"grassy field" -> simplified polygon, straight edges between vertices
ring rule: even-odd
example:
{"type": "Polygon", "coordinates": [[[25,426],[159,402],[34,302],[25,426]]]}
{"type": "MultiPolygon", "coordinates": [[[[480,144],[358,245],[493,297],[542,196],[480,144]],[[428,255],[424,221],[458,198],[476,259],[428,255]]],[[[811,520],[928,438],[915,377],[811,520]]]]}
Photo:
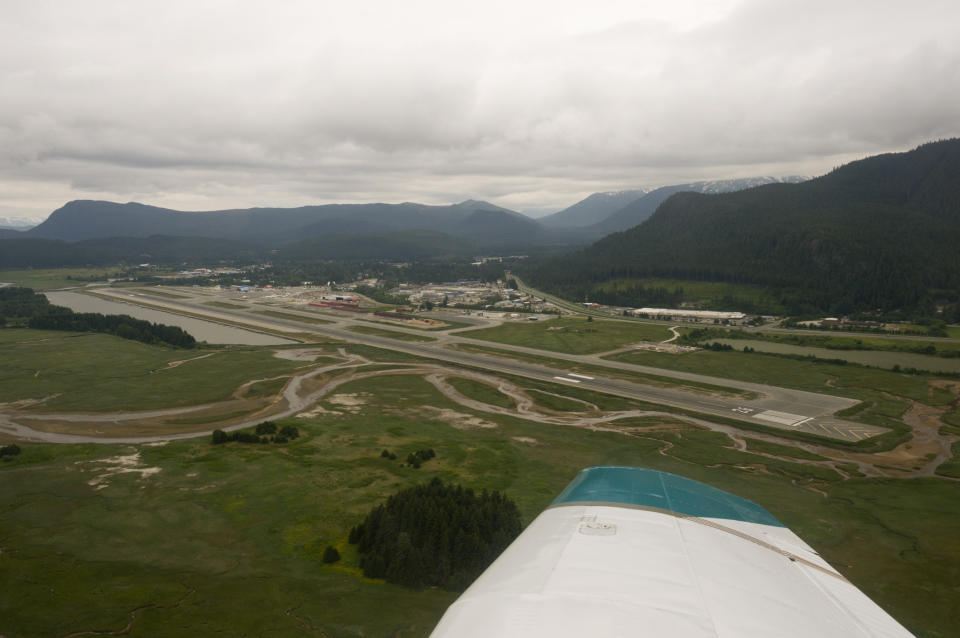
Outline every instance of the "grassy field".
{"type": "Polygon", "coordinates": [[[226,309],[247,309],[247,305],[226,302],[218,301],[204,301],[203,304],[209,306],[226,309]]]}
{"type": "Polygon", "coordinates": [[[551,410],[562,412],[581,412],[589,410],[592,407],[586,402],[575,400],[564,396],[560,396],[539,390],[533,389],[528,389],[527,392],[539,406],[551,410]]]}
{"type": "Polygon", "coordinates": [[[82,286],[91,281],[99,281],[106,282],[108,278],[127,277],[126,273],[122,272],[116,267],[103,267],[100,268],[29,269],[25,270],[0,270],[0,282],[8,282],[40,291],[67,287],[82,286]]]}
{"type": "Polygon", "coordinates": [[[955,399],[951,393],[932,389],[929,382],[937,378],[926,375],[910,375],[861,366],[809,361],[759,353],[743,353],[738,351],[716,352],[704,350],[680,355],[641,351],[626,352],[606,357],[606,359],[753,382],[770,384],[850,397],[850,392],[859,389],[884,391],[933,405],[942,405],[955,399]]]}
{"type": "Polygon", "coordinates": [[[285,312],[269,310],[255,310],[253,313],[271,317],[319,325],[334,323],[333,322],[320,318],[285,312]]]}
{"type": "Polygon", "coordinates": [[[20,329],[5,329],[0,334],[0,402],[53,397],[43,403],[42,410],[78,410],[82,411],[143,410],[199,404],[228,398],[237,387],[250,380],[287,374],[303,367],[305,363],[275,358],[270,349],[248,348],[182,350],[148,345],[108,335],[20,329]],[[184,362],[172,367],[168,365],[179,361],[184,362]]]}
{"type": "Polygon", "coordinates": [[[459,392],[465,396],[488,404],[511,408],[516,406],[514,400],[490,385],[469,379],[460,377],[451,377],[446,381],[459,392]]]}
{"type": "Polygon", "coordinates": [[[143,286],[145,287],[139,287],[135,289],[137,293],[164,298],[181,299],[185,299],[190,298],[186,295],[175,293],[168,290],[159,290],[155,288],[143,286]]]}
{"type": "MultiPolygon", "coordinates": [[[[844,481],[832,470],[735,451],[724,435],[697,430],[651,433],[643,438],[535,423],[468,410],[450,402],[419,377],[397,376],[349,382],[337,391],[365,403],[346,412],[334,400],[322,404],[331,412],[310,420],[290,419],[305,435],[289,445],[211,445],[206,439],[173,442],[163,446],[23,445],[23,454],[0,465],[0,633],[12,637],[129,630],[129,636],[183,636],[226,635],[426,636],[455,594],[436,590],[413,591],[360,577],[354,549],[345,543],[346,534],[374,505],[401,488],[436,476],[476,488],[501,489],[517,501],[526,524],[541,511],[582,467],[601,464],[637,465],[674,472],[715,485],[764,505],[917,635],[935,638],[956,635],[955,583],[960,582],[960,520],[954,515],[960,484],[940,479],[844,481]],[[431,447],[438,455],[418,471],[379,457],[385,447],[403,459],[410,451],[431,447]],[[497,427],[472,429],[459,427],[425,405],[480,417],[497,427]],[[113,457],[137,455],[138,468],[154,472],[107,475],[113,457]],[[337,545],[344,557],[336,566],[324,566],[319,558],[327,544],[337,545]]],[[[564,392],[568,389],[542,383],[542,390],[564,392]]]]}
{"type": "Polygon", "coordinates": [[[952,460],[941,464],[936,470],[936,474],[943,476],[960,479],[960,441],[958,441],[953,443],[951,448],[953,456],[952,460]]]}
{"type": "Polygon", "coordinates": [[[960,343],[925,340],[921,338],[913,339],[897,339],[878,337],[835,335],[822,335],[795,333],[750,332],[739,330],[735,331],[722,331],[725,338],[739,338],[802,346],[822,348],[833,350],[856,350],[901,352],[921,354],[935,354],[953,356],[949,354],[960,352],[960,343]]]}
{"type": "Polygon", "coordinates": [[[748,450],[782,456],[806,460],[826,460],[825,457],[815,454],[794,446],[782,445],[752,438],[745,438],[748,450]]]}
{"type": "Polygon", "coordinates": [[[753,393],[728,387],[662,376],[586,364],[560,359],[469,344],[455,344],[454,349],[483,354],[489,354],[570,371],[582,373],[600,375],[664,387],[677,387],[732,396],[752,397],[753,393]]]}
{"type": "Polygon", "coordinates": [[[412,334],[395,331],[387,329],[383,329],[366,326],[355,325],[347,328],[347,330],[358,333],[384,337],[411,342],[432,342],[437,340],[435,338],[422,335],[412,334]]]}
{"type": "Polygon", "coordinates": [[[588,354],[606,352],[639,341],[662,341],[670,338],[673,334],[663,325],[628,322],[596,320],[591,321],[581,318],[561,318],[541,323],[506,323],[498,327],[460,333],[460,336],[572,354],[588,354]]]}

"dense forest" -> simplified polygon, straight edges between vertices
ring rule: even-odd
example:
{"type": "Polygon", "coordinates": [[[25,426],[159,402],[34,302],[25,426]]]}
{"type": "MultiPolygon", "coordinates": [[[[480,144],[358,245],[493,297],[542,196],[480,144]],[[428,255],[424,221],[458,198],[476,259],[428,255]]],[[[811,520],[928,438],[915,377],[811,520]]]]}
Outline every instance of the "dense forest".
{"type": "Polygon", "coordinates": [[[46,297],[29,288],[6,287],[0,289],[0,326],[26,326],[34,329],[105,333],[150,344],[162,344],[183,348],[193,348],[197,342],[190,334],[178,327],[144,321],[125,315],[105,315],[98,313],[77,313],[67,308],[50,304],[46,297]]]}
{"type": "Polygon", "coordinates": [[[515,503],[498,491],[476,493],[471,489],[444,483],[437,477],[428,484],[415,486],[399,492],[372,510],[363,522],[350,532],[350,543],[358,544],[364,575],[411,587],[435,586],[454,591],[464,590],[504,550],[521,531],[520,515],[515,503]]]}
{"type": "MultiPolygon", "coordinates": [[[[790,313],[825,312],[843,314],[864,311],[916,309],[933,314],[935,305],[953,304],[947,314],[956,312],[960,294],[960,157],[960,139],[927,144],[907,153],[881,155],[845,165],[822,177],[799,184],[773,184],[718,196],[683,192],[670,197],[643,225],[606,237],[589,248],[567,256],[548,260],[525,273],[530,283],[569,298],[598,300],[598,284],[612,280],[658,278],[765,285],[780,290],[790,313]]],[[[641,305],[669,299],[665,291],[638,289],[612,292],[603,301],[628,305],[641,305]]]]}

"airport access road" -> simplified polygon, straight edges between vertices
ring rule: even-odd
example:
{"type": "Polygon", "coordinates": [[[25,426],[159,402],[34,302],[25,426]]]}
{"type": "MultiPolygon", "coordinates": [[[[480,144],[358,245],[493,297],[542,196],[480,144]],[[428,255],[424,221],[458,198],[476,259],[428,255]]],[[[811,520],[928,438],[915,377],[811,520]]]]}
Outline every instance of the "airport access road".
{"type": "MultiPolygon", "coordinates": [[[[390,325],[388,330],[438,338],[435,342],[408,342],[377,335],[352,332],[349,327],[376,325],[356,318],[323,313],[321,317],[334,323],[320,325],[252,313],[252,309],[227,309],[179,299],[147,299],[130,290],[113,289],[102,293],[137,304],[163,308],[169,311],[201,315],[212,320],[288,332],[311,333],[347,342],[363,344],[469,367],[567,385],[756,424],[777,429],[804,432],[841,440],[856,441],[888,432],[884,428],[842,420],[832,416],[835,412],[857,404],[857,400],[767,385],[751,383],[604,360],[594,355],[570,355],[473,339],[457,334],[432,333],[390,325]],[[566,370],[510,358],[508,351],[502,356],[449,349],[451,345],[466,343],[515,352],[632,372],[692,381],[753,392],[758,396],[750,399],[693,390],[644,384],[598,374],[571,374],[566,370]]],[[[277,306],[276,310],[288,313],[289,308],[277,306]]]]}

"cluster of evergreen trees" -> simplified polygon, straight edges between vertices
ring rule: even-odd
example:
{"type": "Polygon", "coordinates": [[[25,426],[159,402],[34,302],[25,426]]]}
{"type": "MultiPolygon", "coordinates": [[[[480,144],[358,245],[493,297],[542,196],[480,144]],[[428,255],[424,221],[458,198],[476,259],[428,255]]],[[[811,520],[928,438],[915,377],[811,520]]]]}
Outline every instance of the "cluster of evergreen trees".
{"type": "Polygon", "coordinates": [[[422,463],[424,463],[436,457],[435,451],[432,448],[428,449],[418,450],[409,454],[408,455],[406,460],[407,464],[415,469],[419,469],[422,463]]]}
{"type": "Polygon", "coordinates": [[[272,421],[264,421],[256,426],[254,432],[235,431],[230,433],[217,429],[212,432],[212,443],[216,445],[229,442],[252,443],[286,443],[299,437],[299,431],[297,427],[290,425],[280,427],[272,421]]]}
{"type": "Polygon", "coordinates": [[[137,319],[126,315],[105,315],[98,313],[77,313],[67,308],[50,304],[45,296],[23,287],[0,288],[0,326],[14,323],[21,324],[25,322],[28,327],[38,329],[105,333],[150,344],[163,344],[184,348],[193,348],[196,344],[195,338],[181,328],[137,319]]]}
{"type": "Polygon", "coordinates": [[[411,587],[435,586],[454,591],[463,591],[521,532],[521,519],[515,503],[499,491],[475,493],[472,489],[446,483],[435,477],[431,482],[406,489],[390,497],[387,502],[374,508],[362,523],[351,530],[348,542],[358,545],[364,575],[411,587]]]}
{"type": "Polygon", "coordinates": [[[0,325],[5,325],[7,318],[28,318],[46,311],[51,306],[45,296],[36,294],[31,288],[15,287],[0,287],[0,325]]]}
{"type": "Polygon", "coordinates": [[[9,445],[0,447],[0,458],[7,457],[11,457],[19,455],[21,451],[21,449],[18,445],[14,444],[9,445]]]}

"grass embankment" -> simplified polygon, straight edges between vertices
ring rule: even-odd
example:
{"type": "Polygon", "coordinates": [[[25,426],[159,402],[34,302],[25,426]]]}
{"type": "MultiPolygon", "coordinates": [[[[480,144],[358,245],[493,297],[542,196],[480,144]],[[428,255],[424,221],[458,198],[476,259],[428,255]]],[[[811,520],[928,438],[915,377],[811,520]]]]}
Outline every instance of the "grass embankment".
{"type": "Polygon", "coordinates": [[[960,478],[960,441],[958,441],[953,443],[951,448],[953,457],[951,461],[946,462],[937,467],[936,474],[943,476],[955,478],[960,478]]]}
{"type": "Polygon", "coordinates": [[[461,377],[450,377],[446,381],[460,393],[467,397],[487,404],[510,408],[515,408],[516,404],[514,400],[494,387],[488,384],[461,377]]]}
{"type": "Polygon", "coordinates": [[[822,461],[827,460],[825,457],[802,449],[794,446],[783,445],[757,439],[749,438],[744,438],[748,450],[781,456],[785,456],[805,460],[811,460],[822,461]]]}
{"type": "Polygon", "coordinates": [[[598,365],[584,364],[573,361],[529,354],[470,344],[455,344],[452,349],[496,356],[573,372],[619,379],[644,384],[713,393],[728,396],[738,396],[746,399],[754,397],[754,393],[729,387],[645,373],[606,367],[598,365]]]}
{"type": "MultiPolygon", "coordinates": [[[[527,394],[540,406],[547,409],[562,412],[582,412],[590,410],[594,404],[580,400],[576,400],[563,396],[545,391],[533,389],[527,389],[527,394]]],[[[567,396],[571,393],[566,392],[567,396]]]]}
{"type": "Polygon", "coordinates": [[[602,320],[587,321],[583,318],[560,318],[541,323],[506,323],[497,327],[464,332],[459,336],[571,354],[592,354],[606,352],[639,341],[664,341],[673,335],[665,325],[634,322],[602,320]]]}
{"type": "Polygon", "coordinates": [[[140,287],[131,289],[138,293],[164,298],[179,299],[188,299],[190,296],[171,292],[167,290],[160,290],[149,287],[140,287]]]}
{"type": "MultiPolygon", "coordinates": [[[[0,591],[0,631],[7,635],[61,635],[84,631],[120,631],[130,623],[130,635],[194,636],[199,626],[205,633],[287,635],[311,631],[331,636],[426,636],[456,594],[435,590],[412,591],[360,577],[354,548],[344,542],[349,530],[375,505],[397,490],[436,476],[471,487],[503,490],[519,504],[525,523],[533,519],[584,466],[609,464],[644,466],[690,476],[758,502],[794,530],[871,597],[918,635],[947,637],[955,632],[955,583],[960,581],[960,520],[954,515],[960,484],[939,479],[845,481],[827,469],[736,451],[722,434],[695,430],[650,433],[642,438],[536,423],[469,410],[452,403],[419,377],[399,376],[355,381],[337,391],[354,399],[352,411],[334,400],[322,403],[330,412],[311,420],[291,419],[304,436],[285,445],[210,444],[206,438],[158,446],[24,445],[21,455],[0,465],[0,526],[4,531],[0,591]],[[139,454],[139,467],[159,469],[151,475],[128,473],[105,477],[109,457],[139,454]],[[434,448],[438,456],[417,471],[379,456],[385,447],[401,458],[418,449],[434,448]],[[430,407],[478,418],[497,427],[471,428],[430,407]],[[321,556],[326,545],[337,546],[344,558],[334,566],[323,566],[321,556]],[[829,496],[803,487],[809,483],[829,496]]],[[[544,391],[562,391],[551,384],[542,384],[544,391]]]]}
{"type": "Polygon", "coordinates": [[[92,281],[105,282],[110,278],[127,277],[127,273],[122,271],[116,267],[104,267],[100,268],[29,269],[25,270],[0,270],[0,282],[7,282],[41,291],[60,288],[82,286],[92,281]]]}
{"type": "Polygon", "coordinates": [[[604,357],[610,360],[778,386],[861,399],[861,404],[838,414],[842,418],[890,428],[892,433],[855,443],[855,448],[872,450],[891,447],[909,438],[909,429],[900,418],[910,405],[904,398],[935,406],[945,405],[955,399],[949,390],[933,386],[930,382],[938,379],[934,376],[901,374],[875,368],[790,358],[762,353],[745,353],[737,351],[714,352],[705,350],[681,355],[635,351],[604,357]]]}
{"type": "Polygon", "coordinates": [[[269,349],[236,347],[228,349],[201,349],[184,350],[147,345],[103,334],[69,333],[10,328],[0,331],[0,402],[50,397],[39,410],[74,411],[144,410],[192,405],[227,399],[241,385],[250,380],[287,374],[303,367],[305,363],[275,358],[269,349]]]}
{"type": "Polygon", "coordinates": [[[332,321],[327,320],[316,317],[308,316],[285,312],[269,310],[254,310],[253,313],[276,318],[318,325],[332,324],[332,321]]]}
{"type": "Polygon", "coordinates": [[[421,335],[405,333],[396,331],[365,326],[355,325],[347,328],[347,330],[357,333],[390,338],[410,342],[432,342],[437,340],[435,338],[421,335]]]}
{"type": "Polygon", "coordinates": [[[932,341],[921,338],[894,338],[859,336],[808,334],[798,333],[761,332],[713,329],[703,340],[708,341],[717,338],[758,340],[800,346],[842,351],[847,350],[878,351],[898,352],[953,357],[960,356],[960,343],[945,341],[932,341]]]}

